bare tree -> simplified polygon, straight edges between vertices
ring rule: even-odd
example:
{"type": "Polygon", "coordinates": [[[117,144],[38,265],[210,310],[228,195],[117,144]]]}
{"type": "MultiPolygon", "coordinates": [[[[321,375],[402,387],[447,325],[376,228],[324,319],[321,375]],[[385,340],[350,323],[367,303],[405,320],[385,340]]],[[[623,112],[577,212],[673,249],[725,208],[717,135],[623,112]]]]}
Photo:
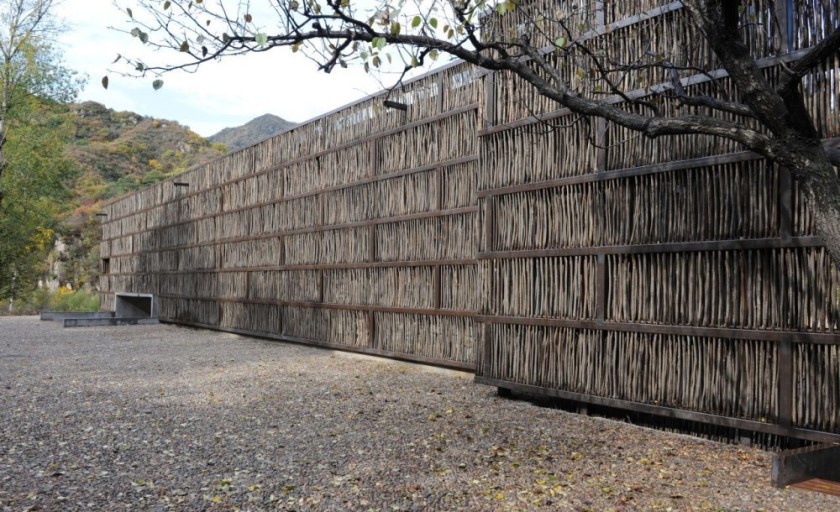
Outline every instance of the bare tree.
{"type": "Polygon", "coordinates": [[[840,1],[810,2],[825,11],[811,25],[807,47],[791,54],[789,25],[780,23],[791,0],[740,2],[725,0],[686,0],[679,2],[643,2],[650,9],[672,9],[686,16],[687,27],[699,36],[682,48],[656,48],[652,43],[623,54],[603,43],[603,34],[616,27],[603,23],[605,9],[638,11],[638,1],[574,0],[520,2],[505,0],[489,5],[483,0],[411,1],[369,3],[355,0],[166,0],[134,0],[130,7],[118,0],[134,24],[131,34],[150,46],[177,50],[169,63],[148,63],[123,57],[137,73],[160,73],[177,69],[194,70],[204,62],[230,56],[285,47],[306,52],[325,72],[357,62],[368,68],[383,66],[395,57],[408,70],[443,52],[485,69],[513,74],[520,83],[583,118],[601,118],[649,137],[698,134],[729,139],[788,169],[801,186],[816,217],[817,229],[836,264],[840,266],[840,180],[834,167],[840,165],[840,149],[823,139],[805,105],[803,82],[819,76],[837,81],[837,69],[822,70],[820,66],[840,52],[840,1]],[[781,75],[769,80],[759,64],[754,40],[762,41],[782,66],[781,75]],[[707,81],[715,84],[725,76],[734,84],[734,94],[719,86],[702,95],[694,84],[707,81]]]}

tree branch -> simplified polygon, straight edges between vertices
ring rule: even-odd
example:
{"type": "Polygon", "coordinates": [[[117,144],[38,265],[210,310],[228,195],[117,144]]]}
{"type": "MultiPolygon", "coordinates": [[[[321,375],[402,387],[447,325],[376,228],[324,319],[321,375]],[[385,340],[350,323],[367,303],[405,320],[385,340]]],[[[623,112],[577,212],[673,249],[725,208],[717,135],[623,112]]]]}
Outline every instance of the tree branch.
{"type": "Polygon", "coordinates": [[[791,128],[786,122],[788,111],[783,100],[767,82],[740,36],[738,28],[738,3],[725,0],[695,0],[685,2],[686,7],[697,21],[706,38],[739,90],[743,100],[760,122],[778,136],[786,136],[791,128]]]}
{"type": "Polygon", "coordinates": [[[787,93],[796,89],[804,76],[807,73],[826,59],[839,52],[840,52],[840,27],[836,27],[834,31],[793,65],[785,70],[786,79],[780,84],[777,90],[784,96],[787,93]]]}

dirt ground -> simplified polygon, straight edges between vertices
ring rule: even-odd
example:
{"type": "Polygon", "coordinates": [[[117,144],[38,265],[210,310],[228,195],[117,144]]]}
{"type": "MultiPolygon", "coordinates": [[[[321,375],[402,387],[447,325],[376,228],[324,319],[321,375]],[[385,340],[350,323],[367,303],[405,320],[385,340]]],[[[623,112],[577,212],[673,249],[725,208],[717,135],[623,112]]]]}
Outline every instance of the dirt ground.
{"type": "Polygon", "coordinates": [[[227,334],[165,325],[71,329],[30,317],[0,317],[0,510],[664,510],[750,510],[817,511],[840,510],[840,498],[770,487],[770,453],[642,428],[597,417],[586,417],[497,396],[495,389],[474,384],[467,374],[227,334]]]}

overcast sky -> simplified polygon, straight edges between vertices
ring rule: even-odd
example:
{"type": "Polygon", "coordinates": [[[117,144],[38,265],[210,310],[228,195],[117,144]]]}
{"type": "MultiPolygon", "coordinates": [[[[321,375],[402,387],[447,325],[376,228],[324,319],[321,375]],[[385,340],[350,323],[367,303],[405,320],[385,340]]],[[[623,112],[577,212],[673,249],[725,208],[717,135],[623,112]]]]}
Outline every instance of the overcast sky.
{"type": "Polygon", "coordinates": [[[125,27],[127,16],[113,6],[110,0],[63,0],[59,7],[59,13],[69,28],[59,41],[65,53],[67,66],[89,76],[79,99],[96,101],[116,110],[127,110],[151,117],[175,120],[188,126],[202,136],[212,135],[224,127],[240,125],[262,114],[271,113],[290,121],[302,122],[380,89],[379,83],[358,67],[334,70],[330,75],[318,71],[315,63],[282,47],[265,53],[228,59],[218,64],[203,65],[197,73],[173,72],[164,76],[165,87],[157,91],[152,90],[152,78],[142,79],[123,77],[109,70],[120,71],[120,66],[111,64],[118,53],[133,56],[142,50],[140,40],[107,27],[125,27]],[[99,82],[106,73],[110,78],[109,88],[105,91],[99,82]]]}

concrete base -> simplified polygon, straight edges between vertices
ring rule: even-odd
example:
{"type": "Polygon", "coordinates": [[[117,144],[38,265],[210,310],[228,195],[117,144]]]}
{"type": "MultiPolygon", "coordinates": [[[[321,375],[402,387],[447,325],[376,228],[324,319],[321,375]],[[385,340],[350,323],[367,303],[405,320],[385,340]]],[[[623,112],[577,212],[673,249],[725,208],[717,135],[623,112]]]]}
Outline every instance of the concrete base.
{"type": "Polygon", "coordinates": [[[774,454],[772,466],[772,484],[776,487],[783,487],[808,480],[817,479],[840,482],[840,444],[835,443],[812,446],[798,449],[788,450],[774,454]]]}
{"type": "Polygon", "coordinates": [[[157,318],[158,314],[158,309],[154,295],[150,294],[132,293],[115,293],[115,316],[118,318],[157,318]]]}
{"type": "Polygon", "coordinates": [[[101,318],[110,318],[114,317],[114,312],[69,312],[47,311],[42,311],[40,314],[40,320],[45,321],[62,321],[69,318],[83,318],[87,319],[94,318],[98,319],[101,318]]]}
{"type": "Polygon", "coordinates": [[[110,318],[70,318],[64,319],[63,324],[64,328],[73,327],[91,327],[110,326],[133,325],[152,325],[161,323],[157,318],[128,318],[112,317],[110,318]]]}

